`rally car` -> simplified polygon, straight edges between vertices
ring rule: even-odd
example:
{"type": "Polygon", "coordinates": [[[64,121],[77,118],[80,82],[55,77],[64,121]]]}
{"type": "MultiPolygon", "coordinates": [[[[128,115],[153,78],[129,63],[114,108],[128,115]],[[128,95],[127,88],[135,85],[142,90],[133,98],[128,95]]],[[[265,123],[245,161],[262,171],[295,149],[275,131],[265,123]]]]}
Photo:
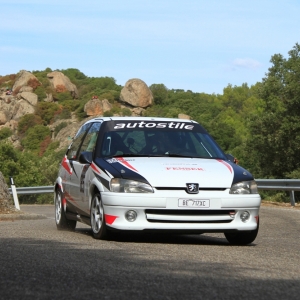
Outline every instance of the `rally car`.
{"type": "Polygon", "coordinates": [[[165,118],[127,117],[99,117],[86,122],[78,131],[62,160],[55,186],[55,220],[58,229],[75,229],[77,221],[90,225],[95,239],[106,239],[112,231],[148,231],[196,234],[212,232],[222,232],[230,244],[249,244],[255,240],[259,227],[259,211],[261,200],[254,178],[248,171],[235,163],[232,156],[224,153],[204,128],[197,121],[165,118]]]}

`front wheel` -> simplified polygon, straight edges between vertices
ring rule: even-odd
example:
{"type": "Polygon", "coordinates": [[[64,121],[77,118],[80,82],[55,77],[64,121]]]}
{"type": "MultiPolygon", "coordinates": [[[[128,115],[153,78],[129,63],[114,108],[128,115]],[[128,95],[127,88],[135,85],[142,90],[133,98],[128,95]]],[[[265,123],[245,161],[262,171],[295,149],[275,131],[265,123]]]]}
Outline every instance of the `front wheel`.
{"type": "Polygon", "coordinates": [[[91,220],[91,227],[94,239],[106,239],[108,236],[107,228],[106,228],[104,212],[103,205],[101,197],[99,193],[97,193],[93,196],[91,206],[91,212],[90,216],[91,220]]]}
{"type": "Polygon", "coordinates": [[[225,236],[227,240],[230,244],[237,245],[244,245],[251,244],[256,238],[258,233],[259,227],[259,222],[258,220],[257,227],[255,230],[247,231],[241,231],[224,233],[225,236]]]}
{"type": "Polygon", "coordinates": [[[76,226],[76,221],[67,219],[65,213],[63,206],[63,202],[62,200],[63,198],[61,190],[57,189],[55,193],[55,219],[56,225],[58,230],[74,230],[76,226]]]}

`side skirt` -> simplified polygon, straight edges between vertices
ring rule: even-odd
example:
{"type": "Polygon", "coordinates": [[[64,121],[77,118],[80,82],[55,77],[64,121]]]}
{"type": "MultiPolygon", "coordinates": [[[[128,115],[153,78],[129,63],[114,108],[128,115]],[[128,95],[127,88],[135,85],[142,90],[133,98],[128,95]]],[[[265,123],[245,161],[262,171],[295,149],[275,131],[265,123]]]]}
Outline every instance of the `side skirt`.
{"type": "Polygon", "coordinates": [[[78,221],[85,224],[90,226],[91,225],[90,220],[90,218],[85,216],[80,215],[69,212],[66,212],[66,215],[67,219],[72,220],[78,221]]]}

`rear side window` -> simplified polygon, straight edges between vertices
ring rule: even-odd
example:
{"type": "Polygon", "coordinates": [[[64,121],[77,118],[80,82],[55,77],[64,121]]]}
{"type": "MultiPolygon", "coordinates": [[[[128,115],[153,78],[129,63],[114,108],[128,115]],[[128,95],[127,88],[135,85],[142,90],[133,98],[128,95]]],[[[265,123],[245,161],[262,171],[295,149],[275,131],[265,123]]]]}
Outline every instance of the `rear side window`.
{"type": "Polygon", "coordinates": [[[91,127],[92,123],[90,123],[82,126],[74,138],[70,148],[69,149],[67,153],[67,158],[69,159],[76,160],[78,156],[79,149],[86,134],[89,128],[91,127]]]}
{"type": "Polygon", "coordinates": [[[89,152],[93,152],[95,147],[98,135],[99,130],[101,125],[102,124],[98,122],[96,123],[92,123],[94,124],[90,127],[88,132],[85,137],[81,147],[80,152],[85,152],[85,151],[89,152]]]}

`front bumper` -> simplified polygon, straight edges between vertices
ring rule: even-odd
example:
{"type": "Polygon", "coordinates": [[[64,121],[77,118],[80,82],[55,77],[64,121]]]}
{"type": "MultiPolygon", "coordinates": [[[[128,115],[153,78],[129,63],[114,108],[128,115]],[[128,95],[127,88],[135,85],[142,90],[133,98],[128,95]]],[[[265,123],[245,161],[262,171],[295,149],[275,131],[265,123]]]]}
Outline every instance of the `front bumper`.
{"type": "Polygon", "coordinates": [[[259,194],[241,195],[235,195],[229,194],[228,190],[220,192],[212,192],[208,191],[193,195],[184,192],[172,191],[167,192],[163,191],[151,194],[134,194],[103,192],[102,197],[105,215],[110,216],[106,219],[114,222],[106,222],[109,227],[118,230],[154,230],[196,232],[220,232],[240,230],[256,230],[261,200],[259,194]],[[210,204],[209,208],[186,208],[178,207],[178,199],[205,200],[209,200],[210,204]],[[137,214],[137,219],[133,222],[126,221],[125,214],[128,210],[134,210],[137,214]],[[241,221],[240,214],[247,210],[250,214],[250,218],[245,222],[241,221]]]}

